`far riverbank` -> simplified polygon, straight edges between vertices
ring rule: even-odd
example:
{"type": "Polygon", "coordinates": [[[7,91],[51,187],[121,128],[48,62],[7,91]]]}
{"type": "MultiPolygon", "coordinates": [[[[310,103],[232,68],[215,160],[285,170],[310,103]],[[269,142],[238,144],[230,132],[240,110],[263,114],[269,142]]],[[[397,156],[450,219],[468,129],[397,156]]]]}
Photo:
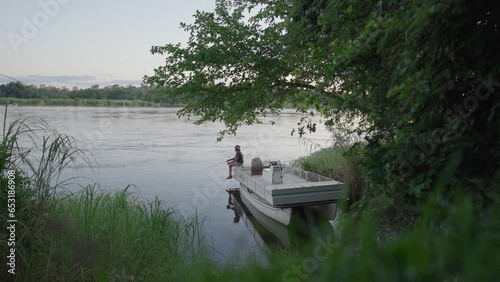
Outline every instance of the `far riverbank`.
{"type": "Polygon", "coordinates": [[[22,98],[14,98],[0,97],[0,105],[19,106],[79,106],[102,107],[179,107],[183,105],[149,102],[151,101],[137,100],[124,100],[102,99],[82,99],[78,98],[74,99],[68,98],[32,98],[28,99],[22,98]]]}

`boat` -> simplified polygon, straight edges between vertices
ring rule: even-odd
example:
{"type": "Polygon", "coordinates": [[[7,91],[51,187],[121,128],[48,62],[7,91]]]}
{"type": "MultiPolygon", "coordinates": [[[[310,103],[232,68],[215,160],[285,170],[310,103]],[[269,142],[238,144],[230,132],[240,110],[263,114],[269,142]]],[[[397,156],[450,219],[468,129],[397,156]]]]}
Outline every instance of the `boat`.
{"type": "Polygon", "coordinates": [[[287,227],[261,213],[246,201],[239,193],[239,189],[232,188],[227,191],[229,195],[227,209],[233,210],[235,215],[233,219],[235,223],[242,221],[256,240],[265,243],[266,246],[273,246],[275,245],[290,246],[290,235],[287,227]]]}
{"type": "Polygon", "coordinates": [[[329,220],[334,220],[336,215],[337,206],[337,202],[345,200],[347,196],[346,188],[345,184],[323,176],[302,169],[294,166],[287,166],[277,162],[271,162],[269,166],[263,166],[257,167],[247,166],[233,167],[232,175],[240,184],[240,191],[241,197],[258,210],[267,216],[279,222],[284,225],[288,225],[295,214],[320,216],[329,220]]]}

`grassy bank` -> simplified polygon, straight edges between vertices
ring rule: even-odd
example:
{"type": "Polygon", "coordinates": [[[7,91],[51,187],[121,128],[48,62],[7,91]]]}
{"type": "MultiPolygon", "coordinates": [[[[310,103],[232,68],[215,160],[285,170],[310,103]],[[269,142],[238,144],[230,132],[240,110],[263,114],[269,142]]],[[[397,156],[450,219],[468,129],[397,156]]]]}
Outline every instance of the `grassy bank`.
{"type": "Polygon", "coordinates": [[[44,269],[49,281],[90,281],[94,280],[107,281],[166,281],[174,277],[181,267],[199,264],[202,256],[201,236],[199,230],[201,226],[200,222],[174,217],[174,211],[164,206],[157,200],[147,203],[138,202],[127,190],[111,193],[89,186],[78,193],[65,197],[61,197],[48,217],[44,236],[41,241],[46,252],[27,264],[34,268],[26,273],[34,275],[28,280],[36,280],[40,269],[44,269]]]}
{"type": "Polygon", "coordinates": [[[360,159],[361,149],[354,150],[351,146],[345,145],[337,145],[323,149],[314,153],[309,156],[296,160],[294,164],[304,169],[336,180],[341,182],[346,183],[350,202],[356,202],[360,199],[366,184],[363,178],[362,170],[359,164],[360,159]]]}
{"type": "Polygon", "coordinates": [[[199,231],[201,223],[194,219],[189,220],[176,217],[173,210],[165,207],[157,200],[147,203],[138,202],[127,190],[112,193],[103,191],[94,187],[88,187],[77,193],[65,196],[61,195],[55,199],[55,203],[41,214],[31,214],[35,206],[26,205],[19,221],[27,224],[17,229],[21,237],[18,242],[17,281],[168,281],[180,275],[178,271],[189,266],[199,265],[202,258],[202,238],[199,231]],[[31,224],[35,221],[39,222],[36,231],[31,224]]]}

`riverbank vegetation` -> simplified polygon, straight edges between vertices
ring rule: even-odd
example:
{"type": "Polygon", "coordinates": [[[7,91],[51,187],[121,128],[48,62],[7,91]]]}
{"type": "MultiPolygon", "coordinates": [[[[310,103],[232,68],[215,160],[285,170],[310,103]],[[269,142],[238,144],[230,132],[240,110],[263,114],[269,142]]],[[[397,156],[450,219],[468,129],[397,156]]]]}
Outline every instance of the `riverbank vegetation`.
{"type": "MultiPolygon", "coordinates": [[[[146,101],[136,100],[119,100],[97,99],[82,99],[78,98],[74,99],[68,98],[43,98],[45,99],[37,98],[4,98],[0,98],[0,105],[28,106],[76,106],[99,107],[159,107],[163,104],[146,101]]],[[[178,106],[172,104],[171,106],[178,106]]],[[[163,106],[167,106],[164,103],[163,106]]]]}
{"type": "Polygon", "coordinates": [[[347,144],[337,144],[327,148],[318,151],[307,157],[302,158],[295,161],[294,164],[304,169],[336,180],[346,184],[349,198],[350,199],[349,203],[355,203],[359,201],[362,196],[362,193],[366,185],[359,162],[361,158],[360,153],[354,154],[349,151],[351,147],[347,144]]]}
{"type": "Polygon", "coordinates": [[[152,87],[118,86],[120,85],[107,86],[102,88],[97,85],[87,88],[77,88],[69,89],[65,87],[26,85],[20,82],[11,82],[9,83],[0,85],[0,104],[17,105],[30,105],[43,106],[47,105],[54,106],[109,106],[114,107],[118,106],[122,107],[131,106],[175,106],[183,104],[183,97],[169,98],[158,95],[156,89],[152,87]]]}

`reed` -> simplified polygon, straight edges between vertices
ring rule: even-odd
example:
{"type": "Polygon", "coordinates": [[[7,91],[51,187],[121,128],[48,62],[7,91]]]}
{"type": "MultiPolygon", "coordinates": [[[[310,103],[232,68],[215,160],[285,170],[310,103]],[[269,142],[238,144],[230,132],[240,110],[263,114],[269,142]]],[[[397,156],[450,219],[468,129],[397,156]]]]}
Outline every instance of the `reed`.
{"type": "Polygon", "coordinates": [[[83,188],[77,193],[69,195],[61,200],[55,208],[49,230],[50,257],[53,268],[46,268],[49,273],[57,273],[55,278],[66,281],[71,280],[95,280],[101,278],[106,280],[165,281],[174,274],[179,267],[199,263],[203,255],[202,236],[200,230],[202,223],[197,218],[191,219],[176,218],[174,209],[165,207],[158,199],[148,202],[143,202],[134,197],[129,187],[121,191],[113,192],[105,191],[96,185],[83,188]]]}
{"type": "MultiPolygon", "coordinates": [[[[54,209],[58,201],[56,195],[58,190],[64,189],[66,185],[70,183],[72,179],[61,179],[62,172],[67,165],[71,164],[77,166],[82,162],[90,163],[90,159],[80,150],[75,145],[75,140],[69,136],[56,133],[43,119],[31,118],[14,121],[7,126],[7,107],[5,107],[2,140],[0,144],[0,168],[2,172],[0,182],[1,186],[0,201],[3,203],[7,202],[7,171],[15,171],[15,216],[19,223],[16,229],[19,275],[24,280],[34,280],[34,270],[39,268],[37,256],[33,254],[41,253],[44,248],[42,241],[45,237],[45,228],[48,216],[54,209]]],[[[7,210],[3,208],[0,216],[3,223],[7,220],[7,210]]]]}

